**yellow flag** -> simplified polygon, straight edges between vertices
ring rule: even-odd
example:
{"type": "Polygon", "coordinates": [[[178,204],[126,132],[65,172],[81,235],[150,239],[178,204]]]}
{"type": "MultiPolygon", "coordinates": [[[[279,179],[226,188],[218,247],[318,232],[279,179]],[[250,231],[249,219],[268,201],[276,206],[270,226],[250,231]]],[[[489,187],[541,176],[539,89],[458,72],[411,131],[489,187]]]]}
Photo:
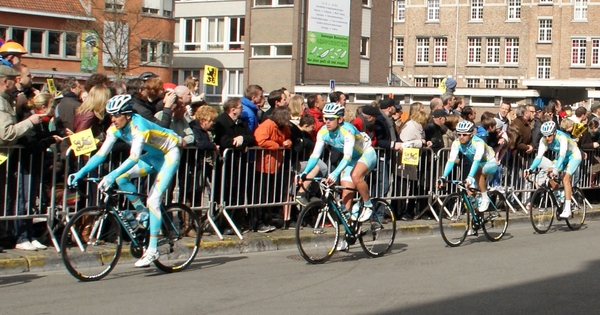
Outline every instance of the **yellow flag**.
{"type": "Polygon", "coordinates": [[[447,78],[443,78],[445,79],[441,80],[438,86],[438,90],[439,89],[444,92],[446,92],[445,81],[446,83],[447,78]]]}
{"type": "Polygon", "coordinates": [[[404,148],[402,152],[402,163],[406,165],[418,165],[419,161],[419,154],[420,152],[418,148],[404,148]]]}
{"type": "Polygon", "coordinates": [[[207,65],[205,65],[203,83],[207,85],[217,86],[218,84],[218,68],[207,65]]]}
{"type": "Polygon", "coordinates": [[[49,78],[48,80],[47,78],[47,83],[48,91],[49,93],[54,94],[57,90],[54,79],[53,78],[49,78]]]}
{"type": "Polygon", "coordinates": [[[71,146],[76,156],[88,153],[96,150],[96,142],[94,138],[92,133],[91,128],[82,131],[77,133],[70,136],[71,146]]]}
{"type": "Polygon", "coordinates": [[[585,124],[581,123],[575,123],[573,129],[571,133],[574,138],[578,138],[586,131],[587,127],[585,124]]]}
{"type": "Polygon", "coordinates": [[[0,153],[0,165],[4,163],[8,158],[6,154],[5,156],[3,153],[0,153]]]}

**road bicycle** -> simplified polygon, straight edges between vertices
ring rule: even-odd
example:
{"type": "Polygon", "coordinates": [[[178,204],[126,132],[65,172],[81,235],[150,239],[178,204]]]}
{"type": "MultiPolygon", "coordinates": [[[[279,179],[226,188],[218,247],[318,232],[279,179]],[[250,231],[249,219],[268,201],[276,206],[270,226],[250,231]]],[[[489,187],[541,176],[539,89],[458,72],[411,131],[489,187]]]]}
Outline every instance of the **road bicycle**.
{"type": "MultiPolygon", "coordinates": [[[[123,254],[135,258],[140,258],[148,245],[149,239],[149,229],[141,228],[134,230],[128,221],[124,218],[120,200],[125,195],[135,195],[143,198],[148,196],[140,193],[118,190],[113,186],[103,192],[103,205],[86,207],[80,210],[71,217],[66,224],[62,234],[60,246],[63,262],[70,274],[81,281],[94,281],[102,279],[113,270],[122,254],[123,238],[123,230],[130,240],[129,251],[123,254]]],[[[154,261],[155,266],[165,272],[169,273],[182,271],[189,266],[194,259],[198,251],[202,232],[200,223],[195,213],[187,206],[175,203],[167,205],[161,204],[162,223],[158,238],[158,248],[159,258],[154,261]]],[[[84,181],[97,183],[99,179],[89,178],[84,181]]]]}
{"type": "MultiPolygon", "coordinates": [[[[564,188],[561,184],[554,190],[550,184],[550,179],[560,184],[562,181],[560,178],[555,180],[547,177],[543,184],[536,190],[532,194],[528,202],[530,209],[530,221],[535,231],[541,234],[546,233],[551,227],[555,216],[558,221],[564,220],[559,216],[562,212],[564,203],[564,188]],[[556,196],[560,196],[560,201],[556,196]]],[[[588,203],[581,189],[577,187],[572,187],[571,210],[572,216],[565,220],[565,221],[570,230],[579,230],[585,221],[588,203]]],[[[533,178],[540,172],[531,170],[530,175],[527,179],[530,183],[537,184],[533,178]]]]}
{"type": "MultiPolygon", "coordinates": [[[[310,180],[318,183],[322,194],[322,199],[308,203],[300,213],[298,218],[296,230],[296,244],[301,255],[309,264],[324,264],[333,255],[340,240],[340,226],[343,227],[344,236],[349,246],[354,244],[358,240],[364,252],[371,257],[380,257],[389,251],[395,239],[396,231],[396,220],[391,208],[385,200],[376,198],[371,200],[373,204],[373,213],[369,219],[364,222],[350,221],[347,217],[348,213],[342,213],[340,199],[341,193],[343,189],[357,191],[343,186],[331,186],[326,183],[324,178],[316,177],[310,180]]],[[[360,214],[364,210],[362,199],[359,203],[360,209],[360,214]]]]}
{"type": "Polygon", "coordinates": [[[508,226],[509,216],[509,205],[504,195],[497,191],[488,191],[488,196],[490,203],[487,211],[481,212],[477,211],[478,204],[477,199],[480,198],[469,195],[468,191],[472,194],[477,194],[479,190],[471,187],[467,187],[463,181],[453,180],[448,182],[458,187],[458,191],[447,196],[442,204],[439,214],[439,226],[442,238],[447,245],[451,247],[456,247],[462,244],[468,235],[475,236],[479,235],[477,232],[481,227],[487,239],[493,242],[500,240],[505,234],[508,226]]]}

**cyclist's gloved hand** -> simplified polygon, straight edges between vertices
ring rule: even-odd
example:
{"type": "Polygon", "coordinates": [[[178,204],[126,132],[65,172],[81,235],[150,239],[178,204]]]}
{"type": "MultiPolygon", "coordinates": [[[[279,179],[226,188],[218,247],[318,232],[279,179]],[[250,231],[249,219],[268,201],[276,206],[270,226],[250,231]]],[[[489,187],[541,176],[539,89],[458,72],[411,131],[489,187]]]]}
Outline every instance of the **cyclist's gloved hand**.
{"type": "Polygon", "coordinates": [[[334,184],[337,180],[338,178],[338,174],[332,173],[330,173],[327,178],[327,181],[329,185],[330,185],[334,184]]]}
{"type": "Polygon", "coordinates": [[[105,191],[114,183],[115,179],[109,174],[103,177],[103,178],[98,185],[98,189],[101,191],[105,191]]]}
{"type": "Polygon", "coordinates": [[[302,182],[306,180],[307,176],[307,174],[303,173],[301,173],[297,175],[297,182],[298,184],[302,184],[302,182]]]}
{"type": "Polygon", "coordinates": [[[470,176],[466,178],[465,182],[469,187],[471,186],[475,186],[475,179],[472,177],[470,176]]]}
{"type": "Polygon", "coordinates": [[[437,187],[440,187],[444,186],[445,181],[446,183],[446,178],[444,177],[440,177],[437,181],[437,187]]]}
{"type": "Polygon", "coordinates": [[[552,177],[556,178],[559,174],[559,172],[557,168],[553,168],[552,173],[554,176],[552,177]]]}
{"type": "Polygon", "coordinates": [[[529,175],[532,171],[531,169],[525,169],[524,172],[524,177],[528,177],[529,175]]]}
{"type": "Polygon", "coordinates": [[[77,174],[69,174],[67,178],[67,186],[70,187],[77,187],[78,182],[79,178],[75,175],[77,174]]]}

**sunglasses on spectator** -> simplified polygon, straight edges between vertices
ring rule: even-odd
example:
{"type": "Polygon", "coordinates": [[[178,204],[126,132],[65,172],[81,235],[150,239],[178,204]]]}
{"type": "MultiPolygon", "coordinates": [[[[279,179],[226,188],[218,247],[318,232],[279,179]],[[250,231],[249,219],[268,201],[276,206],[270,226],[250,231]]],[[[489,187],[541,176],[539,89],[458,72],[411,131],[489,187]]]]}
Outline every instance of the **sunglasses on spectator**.
{"type": "Polygon", "coordinates": [[[327,121],[333,121],[338,119],[340,117],[324,117],[324,120],[327,121]]]}
{"type": "Polygon", "coordinates": [[[458,133],[457,135],[460,137],[466,137],[472,135],[468,133],[458,133]]]}

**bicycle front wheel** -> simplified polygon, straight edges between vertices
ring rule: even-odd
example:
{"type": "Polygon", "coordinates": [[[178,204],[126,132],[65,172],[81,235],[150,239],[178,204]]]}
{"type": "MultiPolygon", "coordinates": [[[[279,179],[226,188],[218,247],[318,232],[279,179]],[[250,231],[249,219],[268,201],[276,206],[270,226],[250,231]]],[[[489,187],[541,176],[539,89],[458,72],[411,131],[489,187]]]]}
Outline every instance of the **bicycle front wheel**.
{"type": "Polygon", "coordinates": [[[318,264],[325,263],[333,254],[339,239],[339,228],[338,219],[335,211],[322,201],[312,201],[300,213],[298,219],[296,229],[296,243],[301,256],[309,263],[314,264],[318,264]]]}
{"type": "Polygon", "coordinates": [[[359,241],[361,246],[366,254],[372,257],[380,257],[389,251],[394,242],[396,233],[396,221],[393,213],[387,202],[381,199],[372,199],[373,207],[373,213],[369,220],[361,223],[361,231],[359,235],[359,241]]]}
{"type": "Polygon", "coordinates": [[[479,215],[483,222],[482,227],[485,235],[490,241],[494,242],[500,240],[506,232],[509,220],[509,205],[504,195],[497,191],[491,191],[487,193],[490,200],[490,204],[488,210],[479,214],[479,215]]]}
{"type": "Polygon", "coordinates": [[[200,223],[195,213],[188,207],[182,204],[169,204],[162,214],[162,222],[158,242],[158,248],[159,258],[153,262],[156,267],[165,272],[169,273],[182,271],[191,264],[198,252],[200,244],[200,240],[202,232],[200,223]]]}
{"type": "Polygon", "coordinates": [[[568,227],[572,230],[579,230],[583,224],[585,220],[586,216],[587,205],[587,201],[581,189],[574,186],[571,201],[571,207],[572,217],[566,220],[568,227]]]}
{"type": "Polygon", "coordinates": [[[534,192],[530,198],[529,203],[531,205],[530,214],[530,221],[535,231],[541,234],[546,233],[550,228],[554,219],[556,207],[556,201],[551,191],[544,188],[539,188],[534,192]]]}
{"type": "Polygon", "coordinates": [[[66,225],[62,234],[60,246],[61,248],[61,255],[65,266],[69,273],[81,281],[95,281],[103,278],[110,273],[117,263],[121,254],[122,244],[121,233],[122,229],[115,216],[103,207],[95,206],[82,209],[75,214],[66,225]]]}
{"type": "Polygon", "coordinates": [[[441,235],[444,241],[448,246],[453,247],[459,246],[466,238],[469,227],[469,223],[472,218],[460,193],[455,193],[446,197],[440,210],[439,219],[439,224],[441,235]]]}

